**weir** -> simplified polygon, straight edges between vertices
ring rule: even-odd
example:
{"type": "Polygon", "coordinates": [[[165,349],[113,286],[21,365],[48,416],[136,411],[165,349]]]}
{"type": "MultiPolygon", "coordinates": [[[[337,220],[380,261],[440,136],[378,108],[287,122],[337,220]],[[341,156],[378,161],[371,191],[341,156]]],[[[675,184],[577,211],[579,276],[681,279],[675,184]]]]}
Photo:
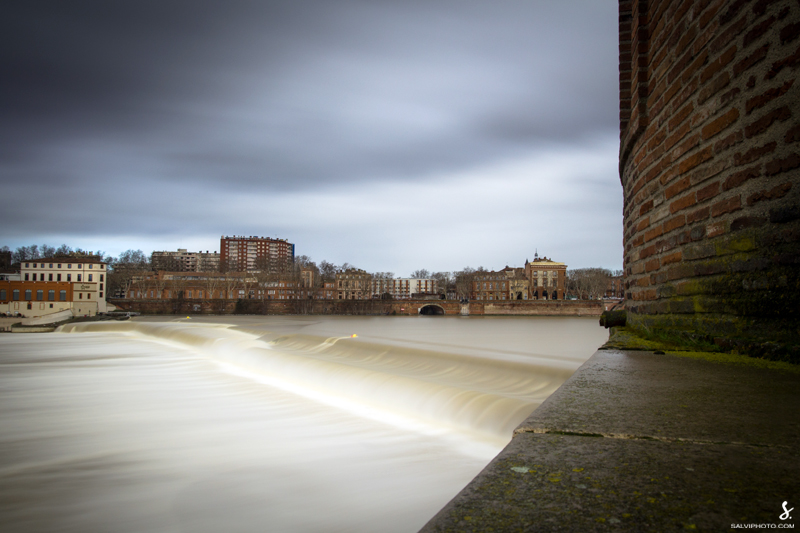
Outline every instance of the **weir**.
{"type": "Polygon", "coordinates": [[[114,333],[186,347],[203,354],[235,371],[261,379],[270,384],[329,404],[354,406],[384,413],[386,418],[400,418],[433,428],[469,433],[472,437],[503,446],[515,427],[561,383],[570,375],[569,365],[548,359],[507,360],[474,356],[464,357],[442,352],[371,342],[363,338],[327,337],[299,334],[281,334],[210,324],[126,321],[70,324],[62,328],[62,333],[114,333]]]}
{"type": "Polygon", "coordinates": [[[6,451],[0,461],[0,510],[9,531],[54,530],[67,521],[81,530],[154,531],[263,528],[281,531],[375,531],[412,531],[418,529],[508,443],[513,428],[562,383],[606,336],[594,318],[546,317],[528,320],[500,317],[183,317],[71,323],[52,335],[0,335],[0,388],[3,392],[0,445],[6,451]]]}

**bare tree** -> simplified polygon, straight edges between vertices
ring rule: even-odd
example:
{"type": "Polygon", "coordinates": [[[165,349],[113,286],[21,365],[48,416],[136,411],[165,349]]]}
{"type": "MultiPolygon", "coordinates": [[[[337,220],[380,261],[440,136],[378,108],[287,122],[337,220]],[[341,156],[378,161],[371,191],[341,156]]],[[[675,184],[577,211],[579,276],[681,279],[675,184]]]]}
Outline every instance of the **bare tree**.
{"type": "Polygon", "coordinates": [[[39,254],[38,245],[33,245],[29,246],[20,246],[13,252],[12,257],[12,263],[19,263],[30,260],[39,258],[39,254]]]}
{"type": "Polygon", "coordinates": [[[330,282],[335,281],[336,275],[341,269],[334,264],[324,260],[319,263],[318,270],[319,268],[320,277],[322,282],[330,282]]]}
{"type": "Polygon", "coordinates": [[[410,278],[417,279],[430,279],[431,275],[429,271],[426,269],[420,269],[411,273],[410,278]]]}
{"type": "MultiPolygon", "coordinates": [[[[121,294],[125,297],[135,279],[144,281],[146,273],[150,272],[150,266],[147,256],[140,250],[128,250],[120,254],[120,255],[110,266],[108,274],[108,294],[121,294]]],[[[146,281],[141,289],[146,290],[146,281]]]]}
{"type": "Polygon", "coordinates": [[[467,267],[462,270],[454,273],[454,282],[456,293],[458,298],[463,299],[470,298],[473,290],[473,283],[477,270],[467,267]]]}
{"type": "Polygon", "coordinates": [[[456,292],[455,285],[455,277],[452,272],[443,271],[433,273],[430,277],[436,281],[439,293],[447,295],[449,293],[456,292]]]}
{"type": "Polygon", "coordinates": [[[65,256],[69,255],[72,251],[71,247],[65,244],[63,244],[60,246],[55,250],[54,255],[59,256],[65,256]]]}
{"type": "Polygon", "coordinates": [[[607,288],[612,275],[611,270],[601,268],[570,269],[567,274],[567,289],[581,299],[593,299],[602,298],[607,288]]]}
{"type": "MultiPolygon", "coordinates": [[[[209,272],[207,271],[200,274],[204,291],[204,300],[209,301],[209,305],[215,299],[214,292],[219,292],[222,284],[219,272],[209,272]]],[[[219,311],[217,308],[215,311],[219,311]]]]}

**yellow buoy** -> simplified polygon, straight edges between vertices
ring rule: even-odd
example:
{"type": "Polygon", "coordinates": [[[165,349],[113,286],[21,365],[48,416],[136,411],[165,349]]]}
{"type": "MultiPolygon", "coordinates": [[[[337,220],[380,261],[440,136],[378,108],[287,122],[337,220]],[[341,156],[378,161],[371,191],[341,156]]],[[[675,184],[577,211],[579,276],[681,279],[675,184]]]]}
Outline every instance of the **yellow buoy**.
{"type": "Polygon", "coordinates": [[[352,334],[351,337],[352,338],[357,338],[357,335],[356,334],[352,334]]]}

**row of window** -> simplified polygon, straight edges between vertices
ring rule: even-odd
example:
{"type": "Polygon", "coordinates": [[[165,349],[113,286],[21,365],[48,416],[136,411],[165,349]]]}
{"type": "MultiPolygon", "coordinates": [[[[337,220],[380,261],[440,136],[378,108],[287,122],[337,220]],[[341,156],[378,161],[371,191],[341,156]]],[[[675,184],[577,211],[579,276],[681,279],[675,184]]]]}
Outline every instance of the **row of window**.
{"type": "MultiPolygon", "coordinates": [[[[20,289],[12,289],[12,301],[20,301],[20,289]]],[[[24,300],[29,301],[33,300],[32,290],[29,289],[24,291],[24,300]]],[[[44,290],[36,290],[36,301],[44,301],[44,290]]],[[[59,290],[59,301],[67,301],[67,290],[59,290]]],[[[7,301],[7,289],[0,289],[0,301],[7,301]]],[[[55,301],[55,290],[48,290],[47,299],[49,301],[55,301]]]]}
{"type": "MultiPolygon", "coordinates": [[[[54,280],[54,273],[47,273],[47,281],[62,281],[62,273],[57,273],[54,280]]],[[[24,273],[24,281],[37,281],[37,273],[24,273]]],[[[66,282],[72,282],[72,273],[66,273],[66,282]]],[[[45,273],[39,273],[39,281],[45,281],[45,273]]],[[[93,282],[93,274],[87,274],[87,282],[93,282]]],[[[76,282],[82,282],[82,274],[78,273],[76,282]]],[[[104,275],[100,273],[99,281],[104,282],[104,275]]]]}
{"type": "MultiPolygon", "coordinates": [[[[49,266],[46,267],[46,263],[31,263],[25,263],[25,268],[55,268],[53,263],[49,263],[49,266]]],[[[93,269],[94,265],[90,263],[88,266],[89,269],[93,269]]],[[[71,269],[73,264],[67,264],[67,269],[71,269]]],[[[105,265],[97,265],[99,269],[103,269],[105,265]]],[[[57,268],[61,269],[63,264],[57,264],[57,268]]],[[[77,264],[75,268],[79,268],[84,264],[77,264]]]]}
{"type": "MultiPolygon", "coordinates": [[[[495,290],[495,283],[489,282],[487,288],[487,282],[483,282],[483,290],[495,290]]],[[[497,290],[506,290],[506,282],[497,282],[496,285],[497,290]]],[[[481,284],[477,282],[477,290],[481,290],[481,284]]]]}

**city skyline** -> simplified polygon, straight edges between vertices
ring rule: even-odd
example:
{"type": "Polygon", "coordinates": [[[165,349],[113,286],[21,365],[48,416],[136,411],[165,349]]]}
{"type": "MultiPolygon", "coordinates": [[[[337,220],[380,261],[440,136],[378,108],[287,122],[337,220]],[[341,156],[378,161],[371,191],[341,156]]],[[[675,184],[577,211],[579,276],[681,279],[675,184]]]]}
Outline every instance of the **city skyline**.
{"type": "Polygon", "coordinates": [[[10,203],[0,213],[0,241],[11,248],[34,243],[63,244],[116,256],[126,250],[216,250],[220,233],[286,238],[297,245],[296,254],[373,271],[455,270],[481,266],[491,270],[522,265],[536,250],[576,268],[597,266],[618,270],[622,264],[622,192],[618,177],[617,6],[585,2],[557,5],[541,2],[471,5],[449,2],[368,5],[360,3],[187,3],[79,6],[11,3],[1,59],[10,75],[2,90],[0,178],[10,203]]]}

